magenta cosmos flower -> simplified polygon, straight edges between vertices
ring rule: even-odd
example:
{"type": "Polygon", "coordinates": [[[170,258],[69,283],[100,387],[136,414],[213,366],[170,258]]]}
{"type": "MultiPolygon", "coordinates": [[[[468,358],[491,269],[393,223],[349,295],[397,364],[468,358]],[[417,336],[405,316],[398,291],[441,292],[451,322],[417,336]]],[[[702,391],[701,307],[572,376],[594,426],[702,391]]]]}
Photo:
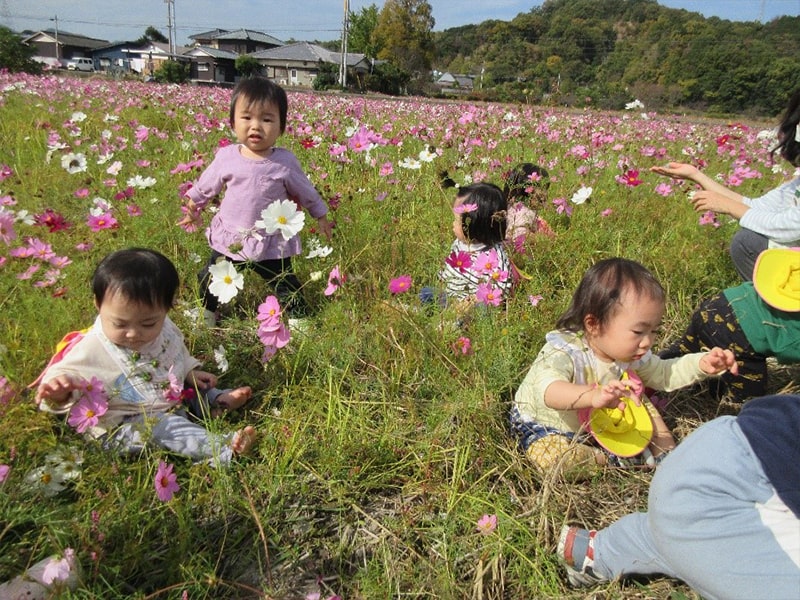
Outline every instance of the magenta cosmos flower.
{"type": "Polygon", "coordinates": [[[472,259],[470,253],[463,251],[454,251],[446,258],[446,264],[459,271],[460,272],[464,272],[472,266],[472,259]]]}
{"type": "Polygon", "coordinates": [[[391,280],[389,286],[389,291],[394,295],[407,292],[410,288],[412,283],[411,275],[403,275],[391,280]]]}
{"type": "Polygon", "coordinates": [[[97,425],[101,416],[107,412],[108,408],[108,404],[102,384],[98,379],[93,377],[90,381],[85,384],[82,389],[82,395],[76,404],[72,406],[67,421],[69,425],[75,428],[78,433],[83,433],[89,428],[97,425]]]}
{"type": "Polygon", "coordinates": [[[181,489],[177,481],[177,476],[173,471],[173,465],[160,460],[154,482],[157,496],[162,502],[166,502],[170,501],[175,493],[181,489]]]}
{"type": "Polygon", "coordinates": [[[489,515],[485,514],[477,521],[476,528],[479,533],[483,535],[488,535],[495,531],[498,523],[498,519],[496,514],[489,515]]]}

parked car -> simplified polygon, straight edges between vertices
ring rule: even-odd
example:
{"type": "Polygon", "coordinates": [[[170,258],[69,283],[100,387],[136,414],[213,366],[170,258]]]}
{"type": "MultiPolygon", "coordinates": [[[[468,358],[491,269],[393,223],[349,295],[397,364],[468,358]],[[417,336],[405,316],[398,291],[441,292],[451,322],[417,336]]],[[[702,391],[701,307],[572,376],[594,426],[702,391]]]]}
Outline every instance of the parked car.
{"type": "Polygon", "coordinates": [[[84,57],[79,57],[71,59],[67,63],[67,69],[70,70],[81,71],[85,71],[89,72],[94,71],[94,64],[93,59],[84,57]]]}

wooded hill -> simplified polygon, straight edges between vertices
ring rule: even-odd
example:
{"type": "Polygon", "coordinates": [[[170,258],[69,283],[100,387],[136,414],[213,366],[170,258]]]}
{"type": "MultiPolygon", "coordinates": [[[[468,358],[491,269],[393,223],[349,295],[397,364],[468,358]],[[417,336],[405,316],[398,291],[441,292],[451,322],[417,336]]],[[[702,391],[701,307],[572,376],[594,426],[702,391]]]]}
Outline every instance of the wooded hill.
{"type": "Polygon", "coordinates": [[[493,20],[434,33],[435,48],[434,69],[455,74],[470,74],[476,79],[472,97],[493,100],[539,102],[618,109],[637,98],[649,109],[684,107],[714,113],[732,113],[774,116],[782,111],[791,92],[800,88],[800,17],[781,17],[767,23],[731,21],[684,10],[663,7],[655,0],[549,0],[508,22],[493,20]]]}

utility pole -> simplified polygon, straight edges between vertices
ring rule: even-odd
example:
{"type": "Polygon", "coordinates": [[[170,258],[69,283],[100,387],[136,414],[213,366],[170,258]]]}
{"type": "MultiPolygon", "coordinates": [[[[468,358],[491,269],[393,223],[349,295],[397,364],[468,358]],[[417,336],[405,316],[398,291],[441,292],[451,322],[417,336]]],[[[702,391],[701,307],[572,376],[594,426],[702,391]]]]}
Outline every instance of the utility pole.
{"type": "Polygon", "coordinates": [[[55,22],[55,52],[56,50],[55,58],[60,61],[60,48],[59,50],[58,18],[56,14],[55,17],[50,19],[50,20],[55,22]]]}
{"type": "Polygon", "coordinates": [[[170,60],[174,57],[176,50],[176,36],[175,13],[175,0],[163,0],[167,4],[168,12],[167,16],[168,22],[168,32],[169,50],[170,60]]]}
{"type": "Polygon", "coordinates": [[[347,72],[348,35],[349,31],[349,0],[344,0],[344,11],[342,37],[341,50],[341,55],[339,81],[342,88],[346,88],[347,72]]]}

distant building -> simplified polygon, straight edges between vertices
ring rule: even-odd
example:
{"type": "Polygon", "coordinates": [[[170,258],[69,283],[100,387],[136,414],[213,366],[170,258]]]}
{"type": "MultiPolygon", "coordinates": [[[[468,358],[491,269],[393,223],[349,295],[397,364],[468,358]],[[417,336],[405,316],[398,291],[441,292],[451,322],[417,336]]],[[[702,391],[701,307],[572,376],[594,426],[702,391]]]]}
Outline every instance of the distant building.
{"type": "Polygon", "coordinates": [[[444,93],[459,94],[466,94],[472,92],[474,88],[474,77],[470,75],[456,74],[446,72],[441,74],[435,82],[436,86],[444,93]]]}
{"type": "Polygon", "coordinates": [[[92,38],[59,30],[48,29],[39,31],[22,38],[23,43],[36,48],[36,53],[33,58],[52,67],[64,66],[69,59],[81,57],[92,57],[95,49],[108,45],[109,41],[92,38]]]}
{"type": "MultiPolygon", "coordinates": [[[[250,54],[263,65],[263,74],[282,85],[311,87],[315,78],[319,74],[320,66],[326,64],[341,65],[341,53],[330,51],[321,46],[306,42],[299,42],[250,54]]],[[[364,54],[348,53],[346,58],[347,68],[361,74],[370,72],[373,64],[364,54]]]]}
{"type": "Polygon", "coordinates": [[[195,46],[207,47],[234,53],[238,55],[247,54],[285,45],[282,41],[263,32],[245,29],[227,30],[216,29],[211,31],[189,36],[195,46]]]}

